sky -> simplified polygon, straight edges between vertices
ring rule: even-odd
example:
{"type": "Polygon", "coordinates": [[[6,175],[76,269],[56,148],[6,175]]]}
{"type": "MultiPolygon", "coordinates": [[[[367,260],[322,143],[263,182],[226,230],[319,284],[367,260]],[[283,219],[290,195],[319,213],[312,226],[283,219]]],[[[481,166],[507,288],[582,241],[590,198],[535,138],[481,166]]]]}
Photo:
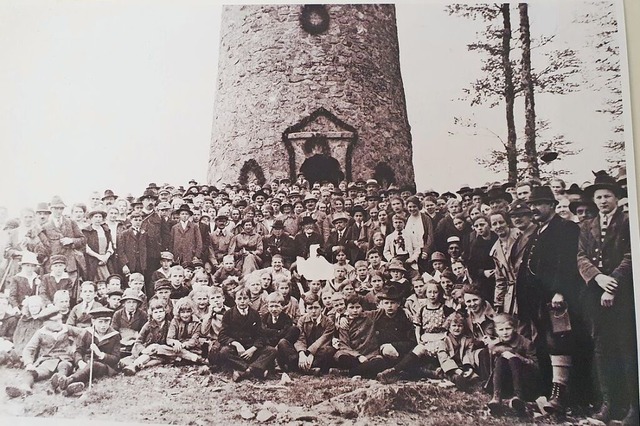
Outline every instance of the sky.
{"type": "MultiPolygon", "coordinates": [[[[5,66],[0,67],[0,158],[4,158],[0,202],[16,215],[22,206],[33,206],[40,201],[49,201],[54,194],[60,194],[68,204],[89,199],[91,191],[111,189],[118,194],[139,196],[149,182],[186,184],[189,179],[205,182],[213,115],[221,7],[216,3],[201,0],[169,1],[160,0],[40,1],[3,0],[0,4],[0,48],[5,66]]],[[[500,144],[496,134],[505,137],[504,108],[470,107],[468,101],[461,101],[462,89],[480,75],[480,54],[468,52],[466,45],[474,40],[480,23],[445,13],[442,3],[402,3],[396,6],[402,73],[413,140],[417,188],[456,189],[466,183],[473,185],[507,178],[485,170],[474,160],[500,144]],[[474,133],[452,123],[454,117],[472,117],[480,124],[474,133]]],[[[562,167],[576,171],[568,180],[582,182],[591,178],[591,171],[606,168],[603,144],[610,135],[611,123],[595,110],[601,106],[602,94],[586,90],[567,96],[537,96],[537,112],[551,122],[555,133],[562,133],[583,150],[579,155],[566,160],[562,167]]],[[[557,34],[555,48],[573,47],[589,62],[589,28],[573,23],[584,3],[576,1],[534,3],[530,8],[532,35],[557,34]]],[[[515,118],[520,134],[525,126],[520,112],[515,118]]],[[[533,52],[534,67],[542,65],[540,52],[533,52]]],[[[593,78],[586,63],[583,78],[593,78]]]]}

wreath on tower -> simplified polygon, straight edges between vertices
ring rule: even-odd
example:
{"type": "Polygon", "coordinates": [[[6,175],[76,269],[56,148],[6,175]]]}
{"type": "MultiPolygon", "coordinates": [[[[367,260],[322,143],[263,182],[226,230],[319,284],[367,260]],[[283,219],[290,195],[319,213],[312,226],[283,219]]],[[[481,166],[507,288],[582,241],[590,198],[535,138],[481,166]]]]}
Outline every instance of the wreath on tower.
{"type": "Polygon", "coordinates": [[[255,177],[258,185],[262,186],[266,181],[262,167],[258,163],[255,159],[250,159],[245,162],[241,168],[239,175],[238,182],[242,185],[248,184],[249,177],[252,172],[255,177]]]}
{"type": "Polygon", "coordinates": [[[330,17],[325,5],[303,5],[300,16],[300,24],[305,31],[313,35],[317,35],[326,31],[329,27],[330,17]]]}

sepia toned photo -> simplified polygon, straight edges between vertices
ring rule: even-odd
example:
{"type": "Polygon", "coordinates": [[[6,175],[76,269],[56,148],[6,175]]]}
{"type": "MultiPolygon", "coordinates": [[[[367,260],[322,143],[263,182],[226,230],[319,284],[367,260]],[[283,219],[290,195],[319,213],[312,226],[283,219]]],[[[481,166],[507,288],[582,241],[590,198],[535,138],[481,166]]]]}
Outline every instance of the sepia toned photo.
{"type": "Polygon", "coordinates": [[[204,1],[10,2],[0,3],[0,46],[7,65],[0,70],[3,98],[0,131],[4,178],[0,201],[0,415],[12,419],[150,424],[349,424],[492,425],[537,424],[639,425],[638,358],[632,248],[639,240],[623,1],[467,3],[443,2],[379,4],[220,4],[204,1]]]}

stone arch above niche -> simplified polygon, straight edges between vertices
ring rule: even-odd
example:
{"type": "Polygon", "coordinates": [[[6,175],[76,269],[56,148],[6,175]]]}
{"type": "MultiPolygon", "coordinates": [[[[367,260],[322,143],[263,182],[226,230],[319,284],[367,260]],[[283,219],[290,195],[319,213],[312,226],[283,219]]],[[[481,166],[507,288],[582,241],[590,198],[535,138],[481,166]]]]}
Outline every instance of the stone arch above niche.
{"type": "Polygon", "coordinates": [[[313,155],[309,150],[309,140],[320,138],[326,140],[326,147],[323,153],[334,158],[338,161],[347,181],[352,179],[352,171],[353,151],[359,137],[355,128],[341,120],[326,109],[321,107],[294,125],[286,129],[283,133],[282,138],[289,157],[289,174],[291,179],[295,179],[297,172],[306,159],[313,155]]]}

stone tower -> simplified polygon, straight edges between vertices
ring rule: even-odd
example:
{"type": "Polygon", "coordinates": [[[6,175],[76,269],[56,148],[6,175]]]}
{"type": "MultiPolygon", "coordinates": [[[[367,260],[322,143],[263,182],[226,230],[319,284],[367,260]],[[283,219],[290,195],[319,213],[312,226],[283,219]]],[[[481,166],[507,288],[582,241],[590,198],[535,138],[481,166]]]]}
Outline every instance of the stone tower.
{"type": "Polygon", "coordinates": [[[349,180],[376,178],[382,183],[413,184],[412,145],[400,68],[395,9],[393,5],[237,5],[224,7],[222,14],[218,75],[208,175],[209,184],[257,181],[261,182],[284,177],[294,178],[301,169],[331,176],[342,174],[349,180]],[[334,158],[318,167],[313,156],[321,153],[334,158]],[[334,166],[341,170],[324,170],[334,166]]]}

